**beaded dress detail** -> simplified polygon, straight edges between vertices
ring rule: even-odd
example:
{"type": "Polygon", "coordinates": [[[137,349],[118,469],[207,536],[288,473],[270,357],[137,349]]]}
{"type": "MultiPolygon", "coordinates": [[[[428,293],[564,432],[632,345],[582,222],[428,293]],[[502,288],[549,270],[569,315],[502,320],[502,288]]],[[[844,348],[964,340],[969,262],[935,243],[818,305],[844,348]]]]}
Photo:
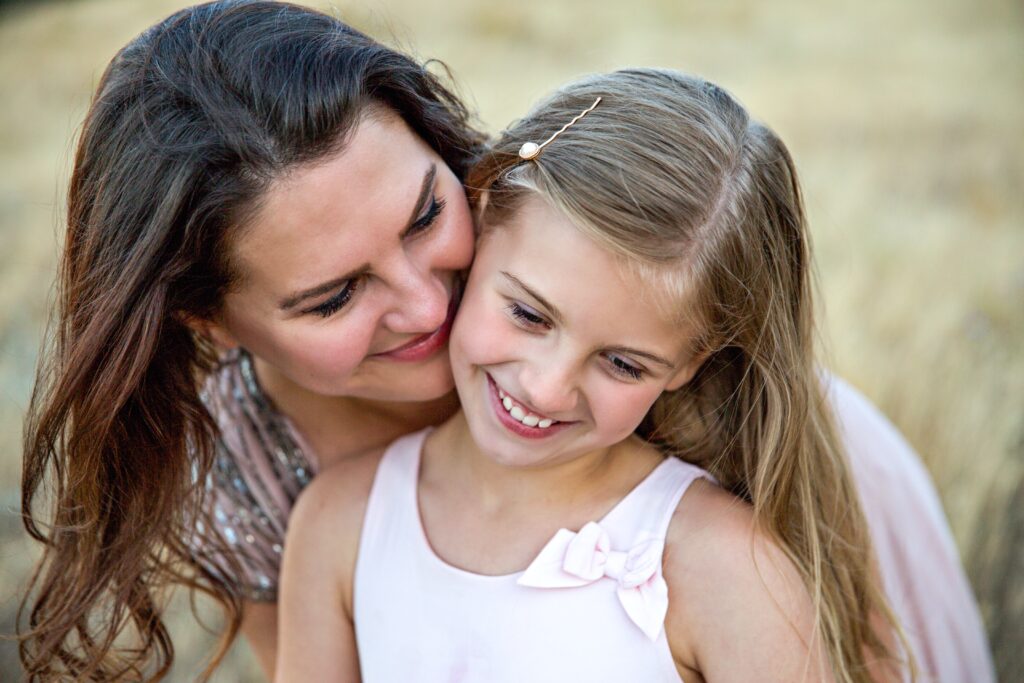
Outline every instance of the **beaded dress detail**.
{"type": "MultiPolygon", "coordinates": [[[[221,537],[237,552],[244,574],[232,579],[246,599],[257,601],[276,601],[278,578],[288,518],[299,493],[310,483],[318,468],[315,456],[288,419],[278,411],[257,381],[251,356],[242,349],[225,355],[204,385],[201,398],[218,425],[214,467],[204,483],[214,522],[221,537]]],[[[202,546],[206,529],[198,522],[196,546],[202,546]]]]}

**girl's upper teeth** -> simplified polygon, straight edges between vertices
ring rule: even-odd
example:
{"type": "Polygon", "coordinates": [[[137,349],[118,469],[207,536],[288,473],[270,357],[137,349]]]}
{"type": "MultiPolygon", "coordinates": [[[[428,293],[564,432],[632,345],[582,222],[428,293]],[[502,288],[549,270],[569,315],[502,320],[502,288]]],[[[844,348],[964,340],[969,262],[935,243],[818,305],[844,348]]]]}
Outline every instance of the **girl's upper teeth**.
{"type": "Polygon", "coordinates": [[[545,429],[549,428],[555,421],[547,418],[541,418],[533,414],[526,413],[520,406],[516,405],[510,397],[500,389],[498,391],[502,404],[505,409],[513,418],[527,426],[545,429]]]}

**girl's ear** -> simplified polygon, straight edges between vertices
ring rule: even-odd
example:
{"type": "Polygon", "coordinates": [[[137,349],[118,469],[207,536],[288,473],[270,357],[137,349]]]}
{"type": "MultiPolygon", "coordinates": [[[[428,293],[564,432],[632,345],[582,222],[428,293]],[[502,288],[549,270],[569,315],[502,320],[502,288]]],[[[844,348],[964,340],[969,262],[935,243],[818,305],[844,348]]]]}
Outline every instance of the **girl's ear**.
{"type": "Polygon", "coordinates": [[[224,350],[230,350],[236,348],[241,345],[228,330],[220,323],[188,314],[178,313],[178,319],[195,333],[211,341],[218,347],[224,350]]]}

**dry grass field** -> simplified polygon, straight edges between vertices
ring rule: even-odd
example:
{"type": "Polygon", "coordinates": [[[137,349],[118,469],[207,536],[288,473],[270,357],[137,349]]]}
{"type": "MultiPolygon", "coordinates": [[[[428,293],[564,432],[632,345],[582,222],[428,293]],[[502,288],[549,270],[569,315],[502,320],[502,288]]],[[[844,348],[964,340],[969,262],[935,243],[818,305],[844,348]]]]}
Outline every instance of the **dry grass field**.
{"type": "MultiPolygon", "coordinates": [[[[445,60],[486,129],[498,131],[541,95],[577,74],[629,65],[660,65],[700,73],[729,88],[789,143],[802,173],[816,246],[829,364],[878,403],[918,449],[935,478],[983,611],[1003,682],[1024,681],[1024,6],[1017,0],[864,0],[857,2],[698,0],[519,0],[515,2],[362,0],[332,3],[333,11],[376,37],[425,57],[445,60]]],[[[184,3],[171,0],[80,0],[73,2],[0,4],[0,532],[0,633],[11,633],[19,592],[35,556],[18,521],[21,423],[49,302],[61,227],[62,200],[74,135],[101,70],[119,45],[184,3]]],[[[178,660],[172,680],[192,681],[210,641],[178,606],[174,618],[178,660]]],[[[235,648],[217,681],[260,680],[243,643],[235,648]]],[[[19,679],[15,646],[0,641],[0,680],[19,679]]]]}

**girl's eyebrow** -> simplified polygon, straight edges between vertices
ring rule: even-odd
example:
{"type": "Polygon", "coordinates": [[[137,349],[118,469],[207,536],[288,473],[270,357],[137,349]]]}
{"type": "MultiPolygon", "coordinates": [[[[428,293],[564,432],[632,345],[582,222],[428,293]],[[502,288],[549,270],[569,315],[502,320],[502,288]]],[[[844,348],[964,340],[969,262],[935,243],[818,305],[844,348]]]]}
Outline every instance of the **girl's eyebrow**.
{"type": "MultiPolygon", "coordinates": [[[[514,286],[520,289],[543,306],[555,321],[564,325],[564,319],[558,309],[547,301],[538,293],[512,274],[505,271],[500,271],[503,276],[514,286]]],[[[671,369],[675,369],[675,364],[664,358],[652,353],[629,347],[611,347],[610,351],[636,356],[671,369]]]]}
{"type": "MultiPolygon", "coordinates": [[[[286,311],[295,307],[302,301],[325,294],[339,287],[348,281],[369,271],[369,264],[363,264],[351,272],[308,289],[293,294],[279,301],[279,308],[286,311]]],[[[407,234],[423,210],[434,186],[437,170],[436,164],[432,163],[425,173],[419,193],[406,227],[402,233],[402,238],[407,234]]]]}

